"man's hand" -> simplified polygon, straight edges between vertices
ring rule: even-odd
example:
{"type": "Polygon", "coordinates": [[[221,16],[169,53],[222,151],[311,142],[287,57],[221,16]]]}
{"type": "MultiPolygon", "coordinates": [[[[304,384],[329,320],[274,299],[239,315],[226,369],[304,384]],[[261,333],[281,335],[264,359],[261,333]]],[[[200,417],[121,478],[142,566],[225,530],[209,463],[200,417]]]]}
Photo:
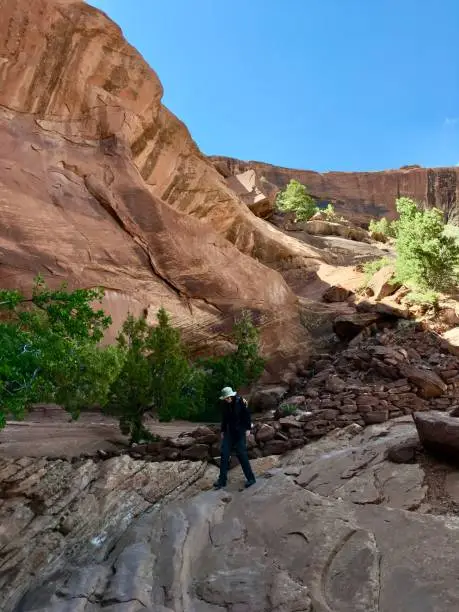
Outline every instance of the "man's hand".
{"type": "Polygon", "coordinates": [[[220,439],[223,440],[224,438],[224,434],[222,431],[221,434],[220,439]]]}

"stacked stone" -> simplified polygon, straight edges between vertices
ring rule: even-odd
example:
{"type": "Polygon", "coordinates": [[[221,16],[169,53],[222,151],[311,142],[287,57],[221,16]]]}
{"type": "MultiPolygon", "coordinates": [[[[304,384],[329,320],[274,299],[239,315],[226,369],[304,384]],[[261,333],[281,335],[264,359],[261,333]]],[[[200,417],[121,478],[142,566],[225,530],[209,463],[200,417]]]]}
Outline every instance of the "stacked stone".
{"type": "MultiPolygon", "coordinates": [[[[284,453],[321,437],[333,429],[355,424],[362,427],[417,412],[431,410],[451,411],[459,408],[459,358],[447,352],[438,336],[410,327],[405,330],[387,331],[354,344],[334,357],[327,354],[318,356],[308,377],[295,383],[294,395],[289,395],[287,386],[265,387],[253,395],[250,402],[252,411],[263,410],[259,416],[254,415],[254,427],[248,443],[250,458],[284,453]]],[[[218,463],[220,454],[220,434],[218,426],[199,427],[190,434],[184,434],[175,439],[166,439],[127,450],[132,457],[155,461],[204,460],[218,463]]]]}

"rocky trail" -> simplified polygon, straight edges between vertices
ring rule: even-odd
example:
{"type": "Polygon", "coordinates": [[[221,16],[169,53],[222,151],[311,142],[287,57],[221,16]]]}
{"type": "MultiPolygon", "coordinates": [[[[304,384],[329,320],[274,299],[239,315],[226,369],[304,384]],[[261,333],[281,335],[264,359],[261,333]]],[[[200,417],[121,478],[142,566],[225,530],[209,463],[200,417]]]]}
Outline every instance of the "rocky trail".
{"type": "Polygon", "coordinates": [[[16,460],[2,461],[2,479],[9,487],[2,492],[1,589],[1,610],[28,612],[94,611],[137,612],[148,610],[162,612],[331,612],[454,611],[459,606],[457,540],[459,521],[455,513],[458,500],[457,472],[448,466],[430,465],[418,447],[416,432],[411,417],[402,417],[390,422],[365,428],[352,424],[282,458],[261,459],[254,462],[259,479],[253,488],[240,494],[236,489],[241,475],[234,471],[227,492],[207,491],[217,469],[200,462],[152,463],[121,457],[98,463],[88,460],[79,462],[16,460]]]}
{"type": "Polygon", "coordinates": [[[0,609],[9,612],[141,612],[390,612],[394,610],[451,612],[459,606],[457,545],[459,498],[459,470],[454,466],[428,454],[422,447],[411,413],[430,424],[426,431],[437,431],[437,443],[453,444],[459,430],[459,420],[446,414],[458,407],[459,358],[449,352],[439,337],[409,324],[362,336],[335,355],[319,355],[313,369],[287,387],[266,387],[251,398],[266,410],[257,416],[250,450],[258,484],[246,491],[239,491],[243,480],[239,469],[231,470],[229,488],[221,493],[210,490],[217,473],[218,436],[212,426],[198,428],[186,423],[149,424],[159,437],[157,442],[128,449],[114,422],[94,413],[85,413],[79,423],[68,423],[68,416],[54,408],[36,409],[23,424],[10,425],[0,435],[0,609]]]}

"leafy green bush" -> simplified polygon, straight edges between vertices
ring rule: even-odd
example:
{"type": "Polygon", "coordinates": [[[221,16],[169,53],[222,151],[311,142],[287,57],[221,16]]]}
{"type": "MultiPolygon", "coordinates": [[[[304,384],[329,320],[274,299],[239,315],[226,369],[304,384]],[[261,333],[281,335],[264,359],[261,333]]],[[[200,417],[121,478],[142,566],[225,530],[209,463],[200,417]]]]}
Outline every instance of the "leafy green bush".
{"type": "Polygon", "coordinates": [[[101,299],[104,293],[99,290],[77,290],[69,293],[64,286],[58,290],[48,290],[42,279],[37,278],[31,300],[17,291],[0,290],[0,308],[3,312],[0,324],[0,427],[4,426],[7,417],[23,418],[27,409],[31,404],[41,402],[56,402],[63,406],[76,418],[81,408],[96,404],[102,405],[106,402],[111,383],[117,376],[122,364],[122,357],[115,347],[102,348],[97,344],[112,320],[101,310],[94,310],[92,303],[101,299]]]}
{"type": "Polygon", "coordinates": [[[230,384],[236,389],[257,380],[265,365],[259,354],[258,331],[253,325],[249,314],[244,314],[233,327],[233,339],[237,347],[234,353],[225,357],[202,360],[193,365],[189,360],[178,330],[173,327],[165,310],[161,308],[157,314],[158,324],[151,328],[143,319],[127,318],[118,337],[117,346],[101,347],[99,343],[111,320],[103,311],[94,309],[92,304],[100,300],[104,292],[97,290],[77,290],[69,293],[64,287],[56,291],[48,290],[42,281],[38,280],[29,301],[18,291],[0,291],[0,376],[0,427],[4,427],[7,417],[22,418],[30,404],[41,402],[55,402],[63,406],[76,418],[82,408],[98,405],[119,418],[121,430],[135,442],[154,439],[143,425],[144,414],[152,409],[162,421],[179,418],[201,420],[216,416],[215,408],[221,388],[230,384]]]}
{"type": "Polygon", "coordinates": [[[294,404],[291,404],[287,402],[283,403],[281,403],[278,409],[278,413],[284,417],[295,415],[298,411],[298,406],[294,404]]]}
{"type": "Polygon", "coordinates": [[[237,348],[235,352],[229,355],[204,359],[200,359],[196,365],[204,374],[201,380],[202,386],[201,392],[202,396],[201,406],[195,417],[201,420],[214,420],[219,418],[217,402],[221,390],[224,386],[231,385],[235,390],[247,386],[258,380],[264,369],[264,360],[260,357],[259,332],[252,322],[250,313],[244,312],[233,328],[232,339],[237,348]]]}
{"type": "Polygon", "coordinates": [[[453,238],[458,246],[459,244],[459,226],[454,225],[450,224],[446,224],[445,226],[444,233],[445,236],[453,238]]]}
{"type": "Polygon", "coordinates": [[[298,181],[292,179],[284,190],[277,195],[276,202],[277,208],[283,212],[294,212],[296,221],[308,221],[318,210],[315,200],[309,194],[306,187],[298,181]]]}
{"type": "Polygon", "coordinates": [[[409,304],[418,305],[424,307],[437,309],[439,305],[439,294],[433,291],[427,290],[423,292],[419,291],[411,291],[405,296],[404,301],[409,304]]]}
{"type": "Polygon", "coordinates": [[[456,242],[454,237],[445,233],[445,225],[442,212],[436,209],[421,210],[413,200],[404,197],[397,200],[397,210],[400,216],[396,228],[396,249],[397,253],[396,268],[397,280],[409,287],[418,288],[422,290],[447,291],[457,284],[458,280],[459,256],[459,246],[456,242]]]}
{"type": "Polygon", "coordinates": [[[167,421],[176,418],[189,418],[196,408],[193,387],[195,373],[188,360],[181,340],[179,331],[171,326],[169,316],[162,307],[157,314],[158,325],[150,328],[143,318],[136,319],[130,315],[126,320],[118,337],[118,346],[125,356],[123,367],[117,379],[112,385],[109,403],[105,411],[120,418],[120,426],[123,432],[130,435],[132,441],[138,442],[142,439],[149,439],[149,434],[142,424],[145,413],[151,410],[155,412],[160,420],[167,421]]]}
{"type": "Polygon", "coordinates": [[[339,220],[338,219],[338,217],[335,211],[334,206],[330,203],[329,202],[327,206],[323,211],[324,215],[325,215],[327,220],[331,222],[339,220]]]}
{"type": "Polygon", "coordinates": [[[384,217],[379,220],[371,220],[369,224],[369,231],[376,234],[380,234],[387,238],[388,237],[395,238],[396,234],[396,222],[390,222],[384,217]]]}
{"type": "Polygon", "coordinates": [[[229,385],[236,389],[251,383],[258,379],[264,368],[264,362],[259,355],[259,335],[248,314],[244,313],[233,329],[233,340],[237,347],[235,352],[227,356],[202,359],[193,364],[188,359],[178,331],[171,326],[168,314],[161,308],[157,314],[158,322],[157,327],[149,327],[143,319],[127,318],[118,339],[119,349],[125,354],[123,367],[117,380],[113,383],[107,412],[119,418],[122,432],[130,435],[132,442],[148,439],[149,434],[143,425],[144,414],[151,411],[157,414],[160,420],[182,419],[199,421],[212,420],[220,417],[216,409],[220,392],[223,387],[229,385]]]}

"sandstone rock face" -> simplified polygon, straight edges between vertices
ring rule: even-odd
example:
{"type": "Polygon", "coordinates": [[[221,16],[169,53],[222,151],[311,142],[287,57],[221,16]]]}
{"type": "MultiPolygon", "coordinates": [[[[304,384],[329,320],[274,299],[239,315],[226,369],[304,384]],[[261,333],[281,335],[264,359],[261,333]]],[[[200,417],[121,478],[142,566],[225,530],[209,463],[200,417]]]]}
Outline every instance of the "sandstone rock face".
{"type": "MultiPolygon", "coordinates": [[[[91,575],[91,566],[97,559],[102,560],[118,537],[132,521],[161,499],[172,499],[204,475],[205,467],[202,463],[179,462],[174,464],[137,462],[125,456],[98,463],[89,460],[72,463],[68,461],[24,458],[14,460],[0,459],[0,476],[1,482],[0,509],[0,609],[5,612],[12,610],[38,571],[62,567],[63,563],[87,562],[86,580],[98,580],[98,573],[91,575]]],[[[40,602],[34,601],[35,610],[53,610],[40,602]]]]}
{"type": "Polygon", "coordinates": [[[101,285],[107,289],[105,305],[113,316],[116,329],[129,311],[136,315],[146,311],[150,320],[160,304],[165,306],[193,344],[201,346],[216,338],[221,340],[234,314],[244,308],[253,310],[262,324],[266,351],[286,355],[304,335],[297,319],[295,299],[280,276],[264,266],[303,268],[321,259],[318,251],[282,234],[255,216],[227,186],[209,161],[201,155],[184,125],[161,105],[162,89],[159,80],[140,55],[125,41],[119,28],[102,13],[84,3],[38,0],[31,5],[23,0],[0,0],[0,81],[0,154],[2,285],[29,290],[34,276],[40,272],[52,286],[66,279],[72,287],[101,285]]]}
{"type": "Polygon", "coordinates": [[[396,170],[376,172],[357,172],[353,173],[337,172],[318,173],[312,171],[283,168],[259,162],[246,162],[226,157],[212,157],[216,168],[226,177],[252,170],[257,174],[258,180],[263,182],[264,193],[273,200],[278,191],[284,188],[291,179],[296,179],[307,186],[311,194],[320,201],[332,201],[337,212],[363,223],[368,223],[371,218],[379,218],[383,216],[392,219],[396,216],[395,199],[401,196],[407,196],[441,209],[445,212],[449,221],[459,223],[459,168],[433,168],[407,167],[396,170]]]}
{"type": "MultiPolygon", "coordinates": [[[[392,448],[413,438],[414,424],[401,420],[359,432],[355,427],[293,452],[282,461],[265,463],[266,476],[247,492],[238,493],[232,484],[226,492],[206,492],[167,499],[132,519],[127,528],[111,541],[111,548],[100,553],[83,544],[85,555],[79,560],[69,555],[58,571],[40,571],[35,583],[24,585],[25,594],[6,610],[13,612],[104,611],[213,612],[379,612],[433,610],[456,612],[459,600],[455,587],[459,565],[456,553],[458,520],[453,516],[434,516],[436,509],[433,496],[429,494],[426,468],[418,464],[406,465],[394,464],[386,459],[392,448]]],[[[455,496],[455,474],[444,475],[448,495],[455,496]]]]}
{"type": "Polygon", "coordinates": [[[338,236],[348,240],[363,242],[369,242],[369,236],[367,232],[361,228],[349,226],[344,224],[321,220],[312,220],[302,224],[304,231],[313,235],[324,236],[338,236]]]}

